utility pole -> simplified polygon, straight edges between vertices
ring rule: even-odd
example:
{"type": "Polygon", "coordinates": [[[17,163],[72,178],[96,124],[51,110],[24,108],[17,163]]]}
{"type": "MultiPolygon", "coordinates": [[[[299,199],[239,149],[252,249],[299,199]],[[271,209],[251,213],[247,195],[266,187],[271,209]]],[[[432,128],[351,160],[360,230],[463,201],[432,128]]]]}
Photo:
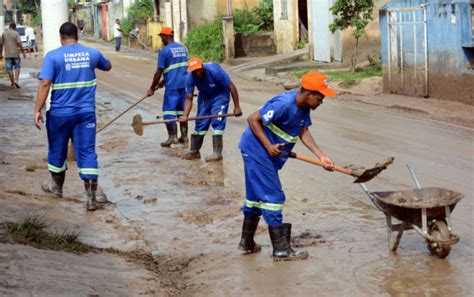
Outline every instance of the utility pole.
{"type": "Polygon", "coordinates": [[[235,36],[233,20],[232,11],[232,0],[227,0],[227,16],[224,17],[222,21],[223,25],[223,30],[224,52],[224,58],[227,63],[231,62],[235,57],[235,36]]]}
{"type": "Polygon", "coordinates": [[[13,14],[13,22],[16,24],[18,24],[17,15],[18,10],[17,9],[16,4],[16,0],[11,1],[14,3],[12,3],[13,5],[13,10],[12,8],[13,14]]]}
{"type": "Polygon", "coordinates": [[[68,9],[67,0],[49,0],[45,1],[41,1],[41,8],[43,27],[43,55],[46,55],[49,51],[61,46],[59,32],[59,28],[63,23],[68,21],[68,9]]]}
{"type": "Polygon", "coordinates": [[[2,0],[0,0],[0,36],[2,35],[5,30],[4,13],[4,1],[2,0]]]}

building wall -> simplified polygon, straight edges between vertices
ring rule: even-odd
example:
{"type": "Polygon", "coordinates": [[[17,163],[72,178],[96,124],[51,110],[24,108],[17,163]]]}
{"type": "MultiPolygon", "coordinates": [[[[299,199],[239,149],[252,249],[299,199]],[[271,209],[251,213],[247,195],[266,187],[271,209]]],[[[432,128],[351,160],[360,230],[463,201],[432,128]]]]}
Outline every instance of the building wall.
{"type": "Polygon", "coordinates": [[[277,53],[285,53],[290,52],[294,50],[298,42],[299,35],[298,22],[298,0],[274,0],[273,2],[274,22],[275,38],[277,49],[277,53]],[[284,11],[286,8],[286,12],[284,11]]]}
{"type": "MultiPolygon", "coordinates": [[[[188,8],[188,12],[189,30],[197,26],[206,22],[212,22],[216,16],[226,14],[227,12],[227,0],[188,0],[187,3],[188,8]]],[[[259,0],[232,0],[232,9],[241,9],[247,7],[251,9],[252,8],[259,3],[259,0]]]]}
{"type": "MultiPolygon", "coordinates": [[[[396,8],[418,7],[423,4],[426,8],[427,22],[427,64],[428,68],[427,95],[431,97],[461,102],[474,105],[474,71],[469,65],[474,57],[474,45],[472,39],[472,19],[471,4],[469,0],[458,0],[454,1],[440,0],[435,1],[419,0],[403,0],[389,3],[386,7],[391,9],[396,8]]],[[[380,23],[382,50],[382,64],[384,72],[384,91],[389,92],[396,91],[388,80],[388,68],[389,52],[387,20],[387,15],[382,11],[380,18],[380,23]]],[[[412,63],[409,59],[405,64],[412,63]]]]}

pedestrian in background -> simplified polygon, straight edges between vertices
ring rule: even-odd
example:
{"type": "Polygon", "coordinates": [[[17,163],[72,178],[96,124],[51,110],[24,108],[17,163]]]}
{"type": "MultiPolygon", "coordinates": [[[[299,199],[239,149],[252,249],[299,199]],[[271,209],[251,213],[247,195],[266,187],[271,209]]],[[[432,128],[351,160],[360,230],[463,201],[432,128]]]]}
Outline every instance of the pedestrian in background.
{"type": "MultiPolygon", "coordinates": [[[[174,30],[169,27],[165,27],[161,30],[159,35],[164,46],[159,52],[158,57],[158,64],[150,87],[147,92],[147,96],[152,96],[157,88],[165,87],[162,110],[165,120],[175,119],[179,116],[183,115],[184,107],[184,103],[186,98],[185,85],[185,81],[187,73],[187,49],[181,44],[174,42],[174,30]],[[163,74],[163,80],[160,79],[163,74]]],[[[187,122],[181,122],[180,127],[181,137],[178,139],[177,123],[167,123],[166,126],[168,134],[168,139],[160,144],[163,147],[169,147],[173,144],[178,143],[188,143],[188,138],[187,136],[188,126],[187,122]]]]}
{"type": "Polygon", "coordinates": [[[130,31],[128,41],[128,48],[130,52],[130,50],[132,45],[136,45],[138,41],[139,37],[139,29],[140,28],[136,27],[130,31]]]}
{"type": "Polygon", "coordinates": [[[5,63],[6,67],[12,87],[20,88],[19,80],[21,65],[20,50],[24,58],[26,58],[19,34],[16,30],[16,25],[13,21],[9,26],[9,30],[5,31],[0,39],[0,59],[5,58],[5,63]],[[6,54],[2,55],[3,48],[5,53],[6,54]]]}
{"type": "Polygon", "coordinates": [[[62,24],[59,31],[62,46],[49,52],[44,59],[39,76],[40,82],[38,88],[34,116],[35,125],[40,130],[43,119],[41,111],[51,88],[51,106],[46,115],[46,125],[48,140],[48,169],[52,176],[52,181],[41,184],[43,191],[62,198],[67,164],[68,141],[72,139],[80,177],[84,182],[87,198],[87,210],[96,210],[102,201],[97,201],[96,194],[98,184],[98,168],[97,155],[95,150],[96,138],[96,117],[95,108],[96,81],[95,68],[109,72],[112,66],[109,60],[98,50],[78,44],[78,29],[72,22],[62,24]]]}
{"type": "Polygon", "coordinates": [[[31,58],[31,53],[35,52],[36,44],[36,36],[33,28],[28,26],[27,25],[25,32],[25,33],[27,40],[28,48],[28,52],[30,55],[31,58]]]}
{"type": "Polygon", "coordinates": [[[312,124],[310,113],[321,105],[325,96],[335,96],[336,92],[328,87],[326,77],[318,72],[310,72],[302,76],[301,89],[280,94],[272,98],[248,117],[249,126],[243,134],[239,145],[244,163],[246,198],[243,207],[244,217],[241,240],[238,246],[239,250],[249,253],[259,252],[261,248],[254,241],[254,236],[261,215],[268,226],[273,249],[273,260],[278,261],[300,260],[308,258],[308,252],[294,250],[291,246],[291,224],[283,222],[282,212],[285,201],[285,196],[279,178],[278,172],[286,162],[288,157],[282,147],[285,146],[287,150],[291,150],[300,138],[305,146],[321,160],[325,169],[331,171],[335,168],[332,161],[317,145],[308,127],[312,124]]]}
{"type": "Polygon", "coordinates": [[[115,47],[116,52],[118,52],[120,51],[122,35],[123,30],[121,28],[119,19],[117,19],[115,20],[114,29],[115,47]]]}

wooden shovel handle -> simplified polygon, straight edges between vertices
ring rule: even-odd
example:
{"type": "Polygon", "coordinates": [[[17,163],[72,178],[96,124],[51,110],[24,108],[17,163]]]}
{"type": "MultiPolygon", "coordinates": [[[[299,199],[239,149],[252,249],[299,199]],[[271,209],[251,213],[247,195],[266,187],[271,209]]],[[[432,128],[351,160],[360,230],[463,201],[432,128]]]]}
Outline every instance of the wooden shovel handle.
{"type": "MultiPolygon", "coordinates": [[[[300,154],[296,154],[295,157],[296,159],[307,162],[313,164],[323,167],[323,163],[319,160],[314,158],[309,157],[305,155],[300,154]]],[[[334,170],[345,174],[352,175],[352,170],[347,169],[339,166],[334,166],[334,170]]]]}
{"type": "MultiPolygon", "coordinates": [[[[233,113],[229,113],[227,114],[221,114],[204,116],[188,117],[187,120],[189,121],[194,120],[198,120],[215,118],[226,117],[235,116],[235,114],[233,113]]],[[[145,122],[142,123],[142,125],[149,125],[167,123],[174,122],[178,122],[179,120],[179,118],[176,119],[162,120],[161,120],[145,122]]]]}
{"type": "Polygon", "coordinates": [[[121,112],[111,120],[97,130],[96,134],[100,133],[100,132],[113,123],[122,116],[126,113],[132,109],[147,98],[150,97],[147,95],[140,99],[130,106],[121,112]]]}

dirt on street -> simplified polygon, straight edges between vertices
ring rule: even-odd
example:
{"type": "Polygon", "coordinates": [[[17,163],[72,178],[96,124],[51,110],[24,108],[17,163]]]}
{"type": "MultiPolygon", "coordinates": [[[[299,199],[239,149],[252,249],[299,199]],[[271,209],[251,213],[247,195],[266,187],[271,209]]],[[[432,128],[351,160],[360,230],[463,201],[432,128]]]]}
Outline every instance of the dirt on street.
{"type": "MultiPolygon", "coordinates": [[[[271,244],[265,223],[261,220],[255,240],[262,245],[262,253],[242,256],[237,250],[242,224],[241,207],[245,197],[242,160],[237,145],[247,124],[245,118],[273,95],[283,91],[283,87],[263,82],[249,81],[230,73],[240,93],[244,118],[229,118],[224,138],[224,162],[207,164],[203,157],[211,153],[211,136],[207,135],[204,142],[201,161],[187,161],[180,158],[188,148],[179,144],[169,150],[158,145],[167,136],[163,125],[145,126],[143,136],[135,135],[131,126],[133,116],[139,112],[146,122],[161,114],[163,90],[158,92],[98,135],[97,141],[100,169],[99,183],[112,204],[97,212],[86,212],[82,185],[74,162],[69,162],[63,199],[52,198],[40,191],[41,182],[49,178],[46,165],[47,143],[45,128],[36,131],[33,122],[33,99],[9,100],[10,95],[25,96],[34,94],[37,84],[32,73],[37,72],[41,62],[40,58],[26,61],[21,90],[11,90],[5,79],[0,79],[0,221],[18,221],[29,215],[41,215],[50,222],[53,230],[80,230],[80,241],[101,248],[114,248],[128,255],[138,251],[152,255],[156,265],[151,266],[141,261],[106,252],[78,255],[0,242],[0,295],[23,295],[175,296],[469,296],[473,294],[474,257],[473,208],[474,191],[473,106],[392,95],[371,95],[343,94],[333,99],[327,98],[312,116],[313,124],[310,128],[317,142],[337,164],[352,163],[369,167],[376,162],[395,155],[395,163],[366,185],[374,192],[415,188],[404,163],[413,162],[422,186],[445,187],[466,195],[452,214],[453,229],[461,238],[447,259],[441,260],[430,255],[424,240],[412,230],[405,233],[397,253],[393,254],[387,249],[385,216],[375,207],[349,176],[324,171],[319,167],[290,159],[280,175],[286,196],[283,221],[293,223],[293,245],[306,249],[310,255],[309,260],[275,264],[271,258],[271,244]]],[[[113,65],[111,73],[98,73],[97,113],[99,126],[143,96],[150,84],[156,63],[155,58],[139,53],[115,53],[109,45],[88,43],[111,57],[113,65]]],[[[298,144],[294,151],[310,155],[302,144],[298,144]]]]}

